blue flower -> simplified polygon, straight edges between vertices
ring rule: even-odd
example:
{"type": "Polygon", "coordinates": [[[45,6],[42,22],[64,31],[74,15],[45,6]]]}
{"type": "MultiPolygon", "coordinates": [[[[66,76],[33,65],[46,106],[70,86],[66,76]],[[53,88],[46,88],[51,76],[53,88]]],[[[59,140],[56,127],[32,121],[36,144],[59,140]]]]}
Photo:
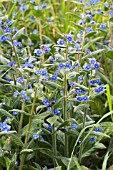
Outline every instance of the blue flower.
{"type": "Polygon", "coordinates": [[[15,40],[14,39],[13,44],[16,48],[18,46],[18,42],[15,40]]]}
{"type": "Polygon", "coordinates": [[[98,79],[94,79],[90,80],[90,84],[93,85],[98,85],[100,82],[100,78],[96,78],[98,79]]]}
{"type": "Polygon", "coordinates": [[[81,76],[78,76],[78,82],[82,82],[83,80],[83,75],[79,75],[81,76]]]}
{"type": "Polygon", "coordinates": [[[19,93],[23,96],[27,95],[26,94],[26,91],[23,90],[19,93]]]}
{"type": "Polygon", "coordinates": [[[95,80],[93,78],[91,81],[90,79],[90,84],[93,85],[95,85],[95,80]]]}
{"type": "Polygon", "coordinates": [[[47,22],[51,22],[51,18],[47,18],[47,22]]]}
{"type": "Polygon", "coordinates": [[[70,62],[66,62],[65,67],[70,69],[71,67],[71,63],[70,62]]]}
{"type": "Polygon", "coordinates": [[[30,2],[31,4],[35,4],[35,0],[31,0],[30,2]]]}
{"type": "Polygon", "coordinates": [[[98,78],[95,80],[95,84],[99,84],[100,82],[100,78],[98,78]]]}
{"type": "Polygon", "coordinates": [[[87,49],[87,53],[90,54],[92,53],[90,49],[87,49]]]}
{"type": "Polygon", "coordinates": [[[70,86],[73,87],[76,85],[74,82],[70,82],[70,86]]]}
{"type": "Polygon", "coordinates": [[[50,52],[50,48],[46,45],[43,46],[43,50],[46,54],[46,52],[50,52]]]}
{"type": "Polygon", "coordinates": [[[19,112],[15,111],[14,110],[13,115],[17,115],[18,113],[19,112]]]}
{"type": "Polygon", "coordinates": [[[32,32],[33,34],[37,34],[38,32],[35,28],[32,32]]]}
{"type": "Polygon", "coordinates": [[[54,105],[57,101],[58,100],[54,98],[53,100],[52,98],[52,102],[54,105]]]}
{"type": "Polygon", "coordinates": [[[33,137],[35,140],[39,138],[39,134],[35,133],[34,132],[33,137]]]}
{"type": "Polygon", "coordinates": [[[20,10],[24,10],[23,11],[28,9],[26,5],[27,4],[22,4],[19,8],[20,10]]]}
{"type": "Polygon", "coordinates": [[[18,95],[18,91],[15,91],[14,93],[14,97],[17,97],[18,95]]]}
{"type": "Polygon", "coordinates": [[[94,65],[96,63],[96,59],[94,58],[89,58],[89,60],[90,64],[94,65]]]}
{"type": "Polygon", "coordinates": [[[104,40],[103,43],[103,45],[107,45],[109,43],[108,40],[104,40]]]}
{"type": "Polygon", "coordinates": [[[96,62],[94,65],[95,70],[98,70],[100,67],[100,63],[96,62]]]}
{"type": "Polygon", "coordinates": [[[61,62],[60,62],[58,66],[59,66],[60,69],[64,68],[65,65],[61,62]]]}
{"type": "Polygon", "coordinates": [[[11,67],[15,65],[16,63],[13,61],[12,61],[8,63],[8,66],[11,67]]]}
{"type": "Polygon", "coordinates": [[[50,107],[48,107],[48,111],[51,112],[52,112],[52,108],[50,107]]]}
{"type": "Polygon", "coordinates": [[[103,10],[101,9],[97,9],[97,11],[101,14],[103,14],[103,10]]]}
{"type": "Polygon", "coordinates": [[[60,94],[63,95],[64,93],[64,91],[62,90],[60,90],[60,94]]]}
{"type": "Polygon", "coordinates": [[[97,88],[95,88],[95,92],[97,93],[102,92],[106,89],[105,88],[104,84],[101,85],[97,88]]]}
{"type": "Polygon", "coordinates": [[[34,10],[40,10],[41,11],[42,10],[42,6],[38,5],[36,6],[34,6],[34,10]]]}
{"type": "Polygon", "coordinates": [[[91,65],[86,63],[85,63],[83,67],[86,71],[90,71],[91,69],[91,65]]]}
{"type": "Polygon", "coordinates": [[[66,42],[62,39],[60,39],[56,42],[60,45],[64,45],[65,43],[66,42]]]}
{"type": "Polygon", "coordinates": [[[72,124],[71,128],[72,126],[72,130],[73,128],[74,130],[78,127],[77,126],[76,124],[72,124]]]}
{"type": "Polygon", "coordinates": [[[38,75],[40,75],[41,74],[41,70],[36,70],[35,74],[38,75]]]}
{"type": "Polygon", "coordinates": [[[47,76],[47,71],[45,70],[41,70],[42,77],[43,76],[47,76]]]}
{"type": "Polygon", "coordinates": [[[42,103],[46,106],[50,106],[50,103],[47,98],[44,98],[42,101],[42,103]]]}
{"type": "Polygon", "coordinates": [[[51,79],[52,81],[56,81],[57,80],[57,76],[56,75],[52,75],[51,79]]]}
{"type": "Polygon", "coordinates": [[[27,101],[30,102],[30,98],[26,95],[25,96],[21,96],[23,97],[23,101],[27,101]]]}
{"type": "Polygon", "coordinates": [[[85,95],[85,96],[82,97],[82,100],[85,102],[89,101],[89,97],[85,95]]]}
{"type": "Polygon", "coordinates": [[[113,12],[112,10],[109,14],[111,15],[112,18],[113,16],[113,12]]]}
{"type": "Polygon", "coordinates": [[[18,83],[23,83],[24,81],[25,80],[21,77],[20,76],[17,80],[18,83]]]}
{"type": "Polygon", "coordinates": [[[59,116],[60,114],[60,112],[57,107],[54,111],[54,114],[59,116]]]}
{"type": "Polygon", "coordinates": [[[6,40],[6,35],[5,37],[4,35],[0,37],[0,41],[3,42],[6,40]]]}
{"type": "Polygon", "coordinates": [[[93,31],[94,30],[90,27],[89,27],[86,29],[86,33],[89,33],[93,31]]]}
{"type": "Polygon", "coordinates": [[[0,124],[0,129],[3,131],[9,131],[11,128],[12,127],[5,122],[7,121],[4,121],[4,122],[0,124]]]}
{"type": "Polygon", "coordinates": [[[17,160],[15,163],[15,166],[18,166],[19,164],[19,162],[17,160]]]}
{"type": "Polygon", "coordinates": [[[95,131],[98,132],[102,131],[102,125],[99,126],[101,127],[96,128],[95,131]]]}
{"type": "Polygon", "coordinates": [[[73,40],[73,38],[71,34],[67,34],[69,35],[64,35],[64,37],[69,41],[67,42],[72,42],[73,40]]]}
{"type": "Polygon", "coordinates": [[[50,131],[52,131],[52,127],[49,123],[47,129],[50,131]]]}
{"type": "Polygon", "coordinates": [[[90,139],[91,144],[92,143],[95,142],[95,139],[93,135],[90,139]]]}
{"type": "Polygon", "coordinates": [[[12,21],[11,20],[7,20],[6,22],[8,26],[11,26],[12,25],[12,21]]]}
{"type": "Polygon", "coordinates": [[[11,29],[9,28],[5,28],[1,31],[3,31],[3,33],[10,33],[11,31],[11,29]]]}
{"type": "Polygon", "coordinates": [[[106,30],[106,23],[101,23],[100,28],[100,29],[105,30],[106,30]]]}
{"type": "Polygon", "coordinates": [[[35,49],[34,53],[36,53],[36,55],[41,56],[42,54],[42,50],[40,49],[35,49]]]}
{"type": "Polygon", "coordinates": [[[81,49],[80,45],[77,43],[74,45],[74,48],[77,50],[75,51],[80,51],[81,49]]]}
{"type": "Polygon", "coordinates": [[[76,96],[76,99],[78,102],[82,102],[82,97],[80,96],[76,96]]]}

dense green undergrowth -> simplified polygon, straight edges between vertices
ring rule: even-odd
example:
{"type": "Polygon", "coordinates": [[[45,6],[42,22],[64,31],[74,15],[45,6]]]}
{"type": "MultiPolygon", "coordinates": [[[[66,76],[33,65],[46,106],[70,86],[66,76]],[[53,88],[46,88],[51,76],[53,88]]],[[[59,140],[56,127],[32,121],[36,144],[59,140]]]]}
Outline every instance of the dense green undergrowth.
{"type": "Polygon", "coordinates": [[[112,147],[113,139],[113,112],[112,108],[113,94],[113,2],[109,0],[108,1],[100,0],[70,0],[66,1],[62,0],[16,0],[10,1],[0,1],[0,169],[3,170],[25,170],[29,169],[34,170],[106,170],[113,164],[113,151],[112,147]]]}

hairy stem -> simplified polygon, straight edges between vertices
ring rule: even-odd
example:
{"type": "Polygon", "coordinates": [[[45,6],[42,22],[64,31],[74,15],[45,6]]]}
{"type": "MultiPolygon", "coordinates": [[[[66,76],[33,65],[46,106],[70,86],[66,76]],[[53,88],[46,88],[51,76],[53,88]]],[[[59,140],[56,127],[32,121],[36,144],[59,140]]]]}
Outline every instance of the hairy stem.
{"type": "Polygon", "coordinates": [[[55,156],[57,155],[56,144],[56,139],[55,126],[53,124],[52,129],[52,138],[53,152],[53,156],[54,168],[56,164],[55,161],[55,156]]]}

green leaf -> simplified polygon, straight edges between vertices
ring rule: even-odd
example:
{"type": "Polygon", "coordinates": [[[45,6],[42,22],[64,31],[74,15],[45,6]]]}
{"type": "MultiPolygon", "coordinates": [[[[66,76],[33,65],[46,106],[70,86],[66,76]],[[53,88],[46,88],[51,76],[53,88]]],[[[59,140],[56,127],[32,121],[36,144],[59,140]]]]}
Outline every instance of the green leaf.
{"type": "Polygon", "coordinates": [[[113,17],[112,17],[108,20],[111,22],[113,22],[113,17]]]}
{"type": "Polygon", "coordinates": [[[10,19],[11,18],[13,13],[15,9],[16,3],[13,3],[13,5],[9,12],[8,13],[8,19],[10,19]]]}
{"type": "Polygon", "coordinates": [[[109,151],[108,151],[105,156],[103,162],[102,166],[102,170],[106,170],[107,166],[107,162],[110,156],[109,153],[109,151]]]}
{"type": "Polygon", "coordinates": [[[67,12],[64,14],[68,15],[69,15],[69,14],[74,16],[74,18],[80,19],[82,18],[73,12],[67,12]]]}
{"type": "Polygon", "coordinates": [[[105,54],[108,58],[113,59],[113,50],[110,50],[105,53],[105,54]]]}
{"type": "Polygon", "coordinates": [[[17,39],[20,38],[21,35],[25,33],[23,33],[25,29],[24,27],[22,28],[16,32],[14,36],[13,35],[13,39],[17,39]]]}
{"type": "Polygon", "coordinates": [[[96,31],[93,31],[87,34],[86,35],[85,37],[89,38],[90,37],[96,34],[96,31]]]}
{"type": "Polygon", "coordinates": [[[76,4],[82,5],[84,4],[79,2],[79,1],[74,0],[70,1],[76,4]]]}
{"type": "Polygon", "coordinates": [[[92,152],[93,153],[95,150],[96,149],[106,149],[106,148],[102,143],[96,142],[94,146],[93,146],[88,150],[84,153],[82,154],[82,158],[84,158],[90,156],[92,152]]]}
{"type": "Polygon", "coordinates": [[[76,157],[74,156],[73,155],[73,159],[76,166],[78,170],[83,170],[80,165],[76,157]]]}
{"type": "Polygon", "coordinates": [[[47,122],[51,124],[52,125],[56,122],[59,117],[55,115],[47,119],[47,122]]]}
{"type": "Polygon", "coordinates": [[[17,134],[10,134],[10,137],[11,135],[13,142],[16,144],[14,145],[23,146],[23,142],[22,141],[18,136],[17,134]]]}
{"type": "Polygon", "coordinates": [[[14,118],[10,113],[5,110],[0,108],[0,114],[11,118],[14,118]]]}
{"type": "Polygon", "coordinates": [[[113,85],[110,81],[104,74],[99,71],[97,71],[97,74],[104,80],[113,87],[113,85]]]}
{"type": "Polygon", "coordinates": [[[18,132],[14,131],[7,131],[9,132],[5,131],[1,131],[3,132],[0,132],[0,135],[10,135],[18,132]]]}
{"type": "Polygon", "coordinates": [[[50,89],[51,88],[55,89],[53,88],[61,89],[63,89],[61,88],[63,87],[58,84],[54,82],[45,81],[44,84],[50,89]]]}
{"type": "Polygon", "coordinates": [[[74,26],[81,30],[83,30],[85,29],[81,26],[72,21],[69,21],[74,24],[74,26]]]}
{"type": "Polygon", "coordinates": [[[33,150],[31,149],[24,149],[19,153],[22,154],[28,154],[33,152],[33,150]]]}
{"type": "Polygon", "coordinates": [[[18,136],[16,131],[11,131],[5,132],[7,131],[2,131],[1,133],[0,131],[0,135],[4,135],[11,136],[12,137],[12,141],[16,144],[14,145],[23,146],[23,142],[21,140],[18,136]]]}
{"type": "Polygon", "coordinates": [[[30,114],[22,110],[16,109],[12,109],[14,110],[9,110],[9,112],[16,112],[21,113],[26,115],[30,115],[30,114]]]}
{"type": "Polygon", "coordinates": [[[91,57],[104,51],[104,49],[99,49],[101,50],[97,50],[93,52],[90,52],[92,53],[85,56],[81,58],[84,59],[91,57]]]}
{"type": "Polygon", "coordinates": [[[7,64],[11,61],[1,55],[0,56],[0,62],[5,65],[9,65],[7,64]]]}
{"type": "Polygon", "coordinates": [[[110,94],[110,89],[109,85],[106,85],[106,90],[107,94],[106,92],[108,103],[110,112],[111,110],[112,112],[112,100],[110,94]]]}

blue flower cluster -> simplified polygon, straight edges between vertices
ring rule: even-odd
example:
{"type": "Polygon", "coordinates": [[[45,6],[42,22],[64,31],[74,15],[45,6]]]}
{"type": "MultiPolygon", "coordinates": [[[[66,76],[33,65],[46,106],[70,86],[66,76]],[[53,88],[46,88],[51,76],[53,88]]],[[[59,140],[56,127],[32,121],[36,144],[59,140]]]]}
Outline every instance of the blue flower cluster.
{"type": "Polygon", "coordinates": [[[96,128],[95,131],[98,132],[102,131],[102,125],[99,126],[101,127],[96,128]]]}
{"type": "Polygon", "coordinates": [[[83,66],[84,70],[89,71],[93,69],[98,70],[100,69],[100,63],[95,60],[97,59],[91,58],[93,59],[89,59],[90,64],[85,63],[83,66]]]}
{"type": "Polygon", "coordinates": [[[10,131],[11,127],[11,126],[7,124],[7,120],[10,118],[6,118],[3,123],[0,124],[0,127],[1,131],[10,131]]]}
{"type": "Polygon", "coordinates": [[[36,70],[35,74],[38,75],[47,76],[48,72],[47,74],[47,70],[36,70]]]}
{"type": "Polygon", "coordinates": [[[50,103],[47,98],[44,98],[42,101],[42,103],[46,106],[50,106],[50,103]]]}
{"type": "Polygon", "coordinates": [[[72,124],[71,126],[74,131],[77,127],[77,125],[76,124],[72,124]]]}
{"type": "Polygon", "coordinates": [[[98,85],[100,82],[100,78],[96,78],[98,79],[91,79],[90,82],[91,85],[98,85]]]}
{"type": "Polygon", "coordinates": [[[54,114],[58,116],[59,116],[61,112],[60,111],[57,107],[54,111],[54,114]]]}
{"type": "Polygon", "coordinates": [[[88,102],[89,101],[89,97],[86,95],[82,96],[76,96],[76,100],[79,102],[88,102]]]}
{"type": "Polygon", "coordinates": [[[87,92],[88,91],[81,88],[77,88],[75,91],[75,94],[79,95],[77,94],[83,94],[87,92]]]}
{"type": "Polygon", "coordinates": [[[97,93],[105,91],[105,85],[103,84],[94,89],[95,92],[97,93]]]}
{"type": "Polygon", "coordinates": [[[27,101],[30,102],[30,97],[27,96],[26,91],[22,90],[20,93],[23,99],[23,101],[27,101]]]}
{"type": "Polygon", "coordinates": [[[33,139],[35,139],[35,140],[39,138],[39,134],[38,133],[34,133],[33,135],[33,139]]]}

